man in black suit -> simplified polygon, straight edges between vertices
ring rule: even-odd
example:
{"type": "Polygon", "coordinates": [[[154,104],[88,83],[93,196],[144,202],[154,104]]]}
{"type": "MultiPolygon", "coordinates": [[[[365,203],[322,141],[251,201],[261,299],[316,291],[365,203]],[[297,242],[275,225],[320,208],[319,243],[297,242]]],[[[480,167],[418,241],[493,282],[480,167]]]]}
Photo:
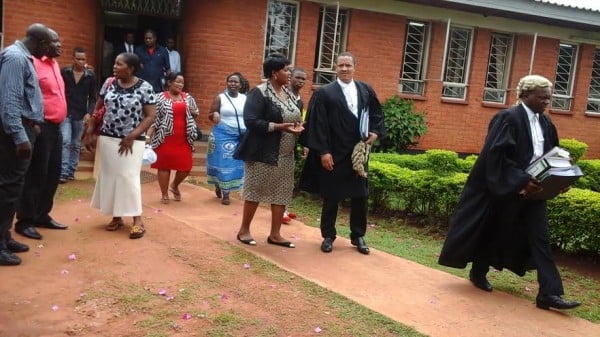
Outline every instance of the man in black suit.
{"type": "Polygon", "coordinates": [[[350,217],[351,243],[363,254],[369,254],[369,249],[364,239],[367,221],[367,197],[368,193],[367,178],[360,175],[354,170],[351,157],[356,144],[362,141],[370,145],[384,133],[384,122],[380,104],[374,91],[367,83],[353,80],[355,58],[350,52],[343,52],[337,57],[336,70],[338,79],[314,92],[309,104],[306,136],[302,138],[309,151],[301,180],[301,188],[310,192],[317,192],[322,196],[323,202],[320,227],[323,240],[321,250],[327,253],[332,251],[336,233],[335,226],[339,202],[347,198],[351,198],[351,213],[350,217]],[[368,126],[358,121],[368,119],[368,126]]]}
{"type": "Polygon", "coordinates": [[[473,262],[469,277],[474,286],[486,291],[494,290],[486,277],[490,265],[499,270],[506,268],[521,276],[532,267],[537,270],[539,290],[536,300],[537,307],[543,309],[555,308],[566,309],[577,307],[581,303],[562,300],[563,284],[553,259],[549,240],[546,201],[530,199],[530,195],[540,191],[539,182],[525,171],[530,163],[558,144],[558,137],[556,129],[549,117],[543,114],[551,99],[552,83],[542,76],[531,75],[521,78],[517,88],[519,102],[517,106],[498,112],[491,121],[484,146],[470,174],[455,211],[439,260],[440,264],[457,268],[465,268],[468,262],[473,262]]]}

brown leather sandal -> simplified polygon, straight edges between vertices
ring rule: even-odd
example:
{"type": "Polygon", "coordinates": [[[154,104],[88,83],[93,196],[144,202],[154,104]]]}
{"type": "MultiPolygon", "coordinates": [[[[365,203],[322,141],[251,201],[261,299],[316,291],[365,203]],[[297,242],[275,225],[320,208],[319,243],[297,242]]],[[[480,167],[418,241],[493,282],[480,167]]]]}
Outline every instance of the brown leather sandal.
{"type": "Polygon", "coordinates": [[[143,225],[133,225],[129,236],[130,239],[137,239],[143,237],[145,234],[146,230],[143,225]]]}
{"type": "Polygon", "coordinates": [[[113,219],[106,227],[105,229],[108,231],[117,231],[120,227],[124,226],[124,223],[122,219],[113,219]]]}

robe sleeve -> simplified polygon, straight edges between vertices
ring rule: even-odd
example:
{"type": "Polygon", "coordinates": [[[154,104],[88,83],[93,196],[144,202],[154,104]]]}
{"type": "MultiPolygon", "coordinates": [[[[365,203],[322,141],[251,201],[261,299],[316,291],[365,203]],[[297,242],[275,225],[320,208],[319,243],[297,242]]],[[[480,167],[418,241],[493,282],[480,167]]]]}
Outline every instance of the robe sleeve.
{"type": "Polygon", "coordinates": [[[522,168],[518,164],[514,157],[518,152],[516,147],[525,145],[518,143],[516,126],[508,122],[506,118],[500,118],[496,117],[491,121],[485,147],[487,151],[485,170],[486,182],[491,193],[499,197],[504,197],[518,194],[530,179],[530,175],[522,168]]]}
{"type": "Polygon", "coordinates": [[[329,127],[330,129],[327,111],[325,103],[326,95],[323,87],[314,93],[309,102],[308,109],[306,140],[305,142],[307,147],[312,151],[321,155],[331,152],[330,146],[329,127]]]}

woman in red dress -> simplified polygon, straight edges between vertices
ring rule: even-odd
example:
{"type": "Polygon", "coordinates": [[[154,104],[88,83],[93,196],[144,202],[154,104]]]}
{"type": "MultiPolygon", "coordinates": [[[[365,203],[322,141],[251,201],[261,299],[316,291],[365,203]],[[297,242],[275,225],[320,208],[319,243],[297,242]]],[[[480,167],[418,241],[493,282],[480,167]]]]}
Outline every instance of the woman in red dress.
{"type": "Polygon", "coordinates": [[[162,194],[161,203],[169,203],[169,191],[172,193],[175,201],[181,201],[181,194],[178,187],[189,174],[192,167],[192,155],[193,143],[197,136],[197,127],[196,122],[199,112],[196,102],[192,96],[183,91],[184,83],[184,78],[181,73],[175,72],[167,75],[167,90],[157,95],[156,114],[155,122],[149,131],[149,142],[157,155],[157,161],[151,167],[157,169],[158,181],[162,194]],[[175,176],[170,186],[171,170],[176,171],[175,176]]]}

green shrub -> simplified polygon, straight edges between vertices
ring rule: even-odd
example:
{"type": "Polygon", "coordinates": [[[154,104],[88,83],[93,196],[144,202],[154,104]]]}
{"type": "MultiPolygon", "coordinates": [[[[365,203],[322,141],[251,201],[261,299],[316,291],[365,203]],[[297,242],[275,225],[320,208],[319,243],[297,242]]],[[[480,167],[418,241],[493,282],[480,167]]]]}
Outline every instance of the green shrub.
{"type": "Polygon", "coordinates": [[[432,171],[435,175],[446,175],[458,172],[459,168],[457,163],[458,159],[458,156],[456,152],[445,150],[432,149],[427,151],[426,150],[427,169],[432,171]]]}
{"type": "Polygon", "coordinates": [[[386,135],[373,145],[373,152],[401,152],[409,147],[417,144],[420,137],[426,133],[427,129],[425,114],[423,111],[415,112],[413,101],[404,99],[397,96],[393,96],[386,101],[382,106],[385,121],[386,131],[386,135]]]}
{"type": "Polygon", "coordinates": [[[589,252],[597,255],[600,254],[600,193],[576,188],[572,188],[568,192],[548,201],[550,236],[552,242],[565,251],[574,252],[589,252]]]}
{"type": "Polygon", "coordinates": [[[584,176],[577,180],[574,186],[578,188],[587,189],[598,192],[600,192],[600,159],[596,159],[588,160],[583,159],[578,161],[578,165],[581,169],[584,174],[584,176]]]}
{"type": "Polygon", "coordinates": [[[575,139],[559,139],[559,146],[567,150],[570,154],[574,161],[576,162],[586,154],[588,147],[588,145],[575,139]]]}
{"type": "Polygon", "coordinates": [[[371,153],[369,159],[372,161],[376,161],[384,163],[394,164],[400,167],[408,168],[412,170],[421,170],[426,169],[428,165],[426,156],[423,154],[409,154],[387,153],[371,153]]]}

